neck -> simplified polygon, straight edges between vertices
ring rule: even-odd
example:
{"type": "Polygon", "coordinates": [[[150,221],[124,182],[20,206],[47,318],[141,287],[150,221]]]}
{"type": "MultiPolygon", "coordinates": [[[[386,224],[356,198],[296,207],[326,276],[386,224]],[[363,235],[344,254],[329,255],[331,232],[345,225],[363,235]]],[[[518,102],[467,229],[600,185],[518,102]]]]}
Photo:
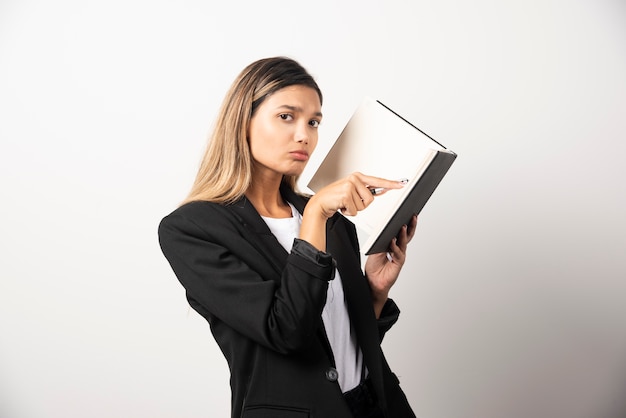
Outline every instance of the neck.
{"type": "Polygon", "coordinates": [[[282,197],[279,190],[282,178],[263,181],[254,180],[248,189],[245,194],[246,198],[250,201],[260,215],[272,218],[287,218],[292,216],[291,209],[287,203],[282,197]]]}

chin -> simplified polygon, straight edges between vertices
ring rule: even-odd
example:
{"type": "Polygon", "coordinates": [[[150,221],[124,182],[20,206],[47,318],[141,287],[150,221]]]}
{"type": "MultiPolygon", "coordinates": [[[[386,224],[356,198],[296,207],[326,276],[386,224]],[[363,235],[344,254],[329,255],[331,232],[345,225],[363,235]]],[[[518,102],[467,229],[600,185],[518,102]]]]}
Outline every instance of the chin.
{"type": "Polygon", "coordinates": [[[305,165],[303,165],[300,167],[288,170],[283,171],[283,175],[288,176],[292,176],[296,177],[300,176],[303,172],[305,167],[305,165]]]}

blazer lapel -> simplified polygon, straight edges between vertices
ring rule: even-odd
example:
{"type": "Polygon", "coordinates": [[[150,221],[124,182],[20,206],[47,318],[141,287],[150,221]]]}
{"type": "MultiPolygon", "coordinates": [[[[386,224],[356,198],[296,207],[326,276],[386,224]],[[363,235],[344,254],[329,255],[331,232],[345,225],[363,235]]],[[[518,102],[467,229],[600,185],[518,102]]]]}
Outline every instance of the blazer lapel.
{"type": "MultiPolygon", "coordinates": [[[[242,198],[227,206],[247,230],[251,232],[251,237],[252,243],[262,255],[266,257],[278,274],[280,276],[286,264],[288,253],[278,241],[260,215],[249,200],[244,195],[242,198]]],[[[282,197],[292,204],[302,214],[306,205],[307,201],[303,196],[297,194],[287,186],[282,184],[280,190],[282,197]]]]}
{"type": "Polygon", "coordinates": [[[280,275],[285,266],[288,254],[284,248],[277,240],[249,200],[245,196],[232,204],[227,206],[233,213],[244,227],[251,233],[249,237],[251,242],[262,256],[266,258],[278,274],[277,280],[280,280],[280,275]]]}

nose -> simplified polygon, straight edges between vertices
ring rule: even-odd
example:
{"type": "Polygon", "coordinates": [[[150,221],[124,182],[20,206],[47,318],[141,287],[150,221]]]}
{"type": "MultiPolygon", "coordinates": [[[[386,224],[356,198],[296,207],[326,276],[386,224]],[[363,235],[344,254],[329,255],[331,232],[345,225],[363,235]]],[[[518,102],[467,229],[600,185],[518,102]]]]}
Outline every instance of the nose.
{"type": "Polygon", "coordinates": [[[309,133],[307,128],[309,128],[306,126],[299,126],[296,130],[295,134],[294,135],[294,140],[299,143],[309,144],[309,133]]]}

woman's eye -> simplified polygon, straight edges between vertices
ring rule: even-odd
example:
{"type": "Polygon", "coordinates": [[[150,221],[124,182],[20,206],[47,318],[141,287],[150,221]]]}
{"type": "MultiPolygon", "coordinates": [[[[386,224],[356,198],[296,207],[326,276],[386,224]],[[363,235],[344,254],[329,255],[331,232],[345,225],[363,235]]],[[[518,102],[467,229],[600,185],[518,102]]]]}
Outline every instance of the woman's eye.
{"type": "Polygon", "coordinates": [[[292,115],[288,114],[280,114],[279,117],[283,120],[293,120],[292,115]]]}
{"type": "Polygon", "coordinates": [[[309,122],[310,126],[311,126],[315,128],[319,127],[320,123],[320,121],[316,120],[312,120],[309,122]]]}

